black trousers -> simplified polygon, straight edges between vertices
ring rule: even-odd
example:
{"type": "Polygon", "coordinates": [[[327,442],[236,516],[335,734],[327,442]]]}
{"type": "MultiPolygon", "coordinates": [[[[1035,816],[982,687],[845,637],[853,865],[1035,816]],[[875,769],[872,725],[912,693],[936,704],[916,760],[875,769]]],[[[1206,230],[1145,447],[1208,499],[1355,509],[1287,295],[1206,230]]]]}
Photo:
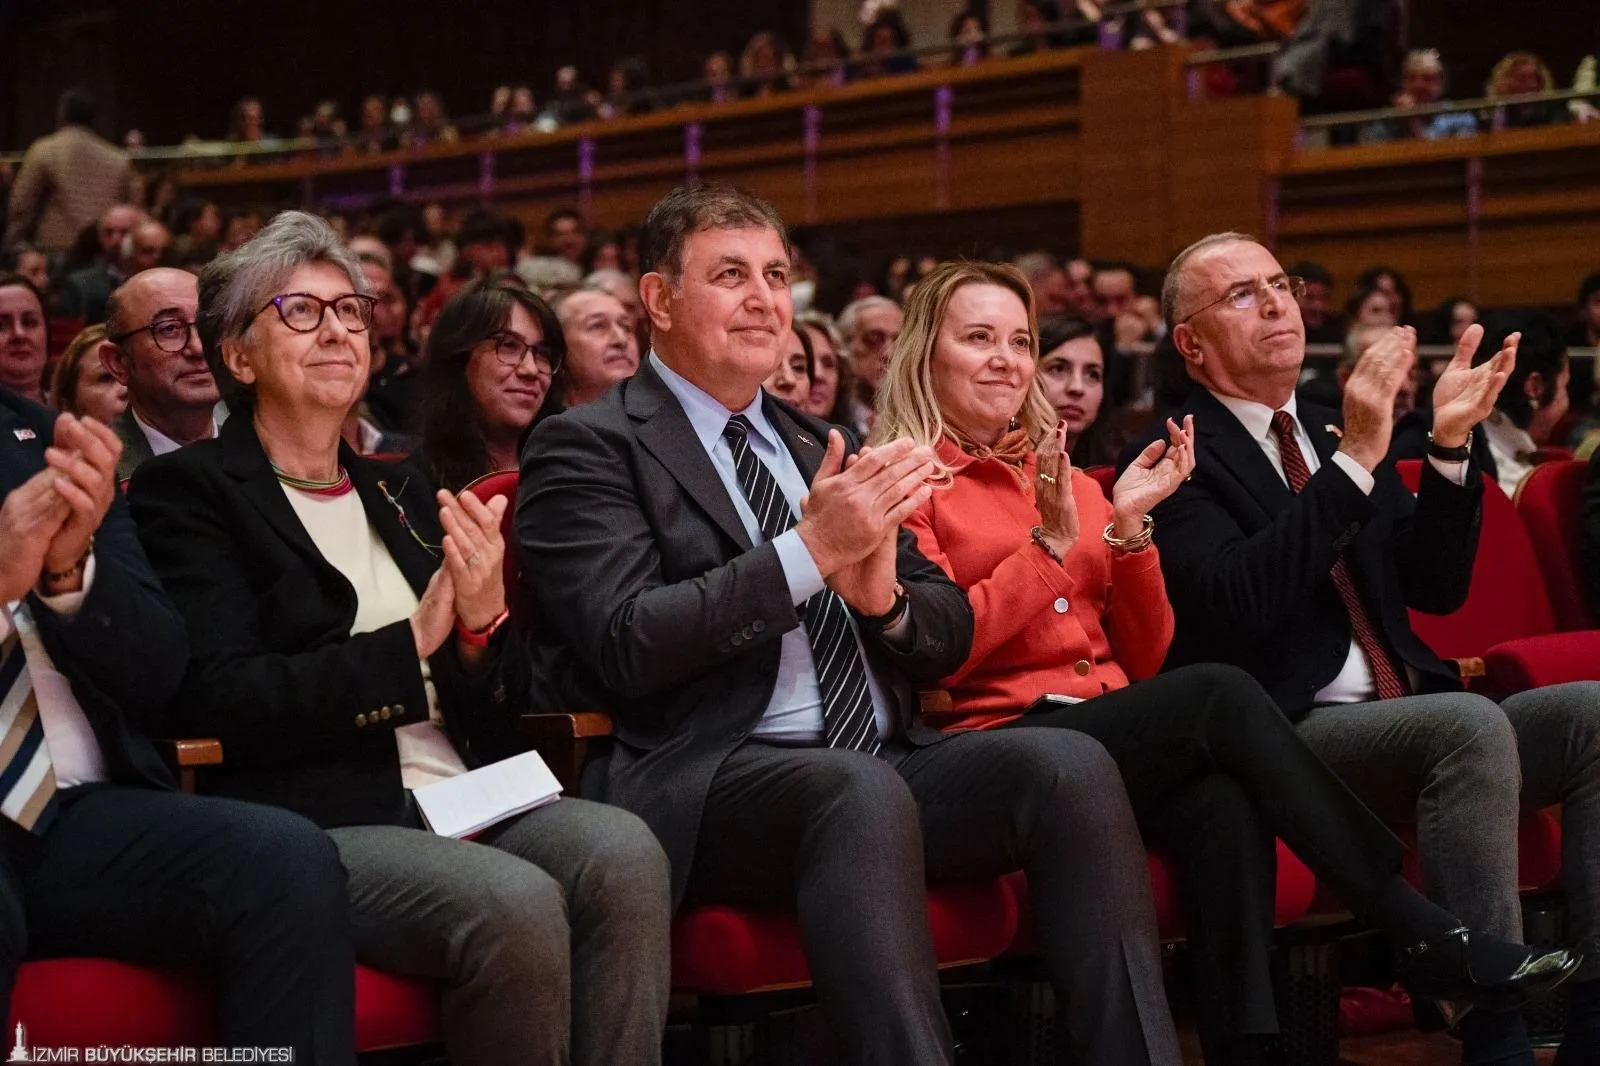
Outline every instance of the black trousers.
{"type": "Polygon", "coordinates": [[[1098,740],[1115,759],[1146,842],[1174,860],[1195,971],[1200,1034],[1207,1048],[1236,1036],[1276,1032],[1269,963],[1276,872],[1273,836],[1279,838],[1359,916],[1368,913],[1378,893],[1400,868],[1404,847],[1301,739],[1264,689],[1248,673],[1230,666],[1203,664],[1178,669],[1085,702],[1026,716],[1003,728],[1048,726],[1084,732],[1098,740]]]}
{"type": "Polygon", "coordinates": [[[923,748],[893,742],[882,759],[850,751],[746,743],[724,760],[707,797],[686,899],[695,904],[720,902],[756,908],[795,906],[817,995],[845,1063],[933,1066],[954,1062],[950,1032],[940,1004],[934,952],[924,906],[926,882],[986,877],[1021,869],[1028,873],[1042,951],[1061,1004],[1063,1060],[1088,1066],[1177,1066],[1182,1061],[1162,985],[1161,962],[1144,850],[1114,763],[1098,743],[1079,733],[1054,728],[959,733],[923,748]]]}
{"type": "Polygon", "coordinates": [[[152,789],[88,786],[65,791],[61,815],[42,839],[24,836],[14,825],[0,840],[0,1007],[8,1008],[19,964],[28,957],[99,956],[152,964],[200,964],[213,969],[222,1045],[294,1047],[296,1063],[347,1064],[354,1062],[354,974],[344,870],[328,834],[298,815],[276,808],[152,789]]]}

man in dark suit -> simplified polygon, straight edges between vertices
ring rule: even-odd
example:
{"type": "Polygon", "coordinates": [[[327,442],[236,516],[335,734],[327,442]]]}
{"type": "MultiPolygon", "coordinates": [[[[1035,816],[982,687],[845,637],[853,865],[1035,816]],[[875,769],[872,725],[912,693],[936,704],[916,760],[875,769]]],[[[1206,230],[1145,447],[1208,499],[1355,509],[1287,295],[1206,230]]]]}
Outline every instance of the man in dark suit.
{"type": "MultiPolygon", "coordinates": [[[[1470,364],[1483,330],[1471,327],[1435,387],[1431,448],[1414,498],[1388,461],[1395,396],[1415,360],[1415,331],[1399,326],[1369,348],[1346,384],[1342,413],[1295,402],[1294,389],[1304,357],[1304,331],[1292,283],[1267,249],[1240,234],[1219,234],[1197,243],[1175,259],[1164,287],[1163,309],[1194,386],[1174,416],[1195,415],[1197,464],[1191,480],[1154,512],[1156,536],[1178,627],[1168,664],[1222,660],[1254,672],[1310,744],[1376,812],[1416,824],[1425,882],[1436,900],[1472,926],[1520,941],[1516,846],[1518,805],[1565,804],[1565,868],[1571,937],[1582,944],[1594,937],[1600,904],[1600,685],[1588,682],[1519,693],[1500,704],[1462,691],[1458,676],[1410,630],[1407,608],[1448,613],[1466,598],[1481,518],[1482,479],[1470,459],[1470,440],[1515,363],[1516,338],[1477,368],[1470,364]]],[[[1532,1063],[1527,1038],[1517,1015],[1474,1012],[1463,1021],[1466,1063],[1532,1063]]],[[[1600,1062],[1600,976],[1592,952],[1570,990],[1572,1021],[1560,1064],[1600,1062]]]]}
{"type": "Polygon", "coordinates": [[[762,393],[792,319],[784,226],[770,205],[724,185],[675,190],[655,206],[644,226],[642,294],[656,349],[638,373],[593,403],[544,421],[525,450],[517,513],[518,540],[543,623],[541,652],[565,664],[570,696],[611,710],[618,743],[607,765],[590,768],[586,792],[640,814],[657,834],[672,862],[674,902],[795,905],[820,1001],[849,1062],[941,1064],[954,1059],[924,910],[925,882],[1027,870],[1073,1060],[1094,1064],[1177,1063],[1178,1054],[1160,980],[1146,873],[1126,796],[1105,751],[1081,734],[1039,728],[943,735],[916,723],[912,685],[931,686],[966,660],[974,619],[963,592],[919,553],[899,522],[931,492],[932,452],[902,440],[854,452],[842,433],[762,393]]]}
{"type": "Polygon", "coordinates": [[[188,662],[184,626],[146,562],[113,475],[120,445],[107,427],[49,411],[0,390],[0,754],[0,1010],[8,1003],[17,968],[26,956],[99,955],[160,964],[202,964],[215,968],[220,1040],[234,1047],[293,1047],[296,1062],[353,1062],[353,962],[342,869],[330,840],[310,822],[281,810],[180,794],[142,729],[177,688],[188,662]]]}
{"type": "Polygon", "coordinates": [[[107,347],[101,350],[104,366],[128,391],[128,407],[112,426],[124,445],[117,471],[118,480],[127,480],[144,461],[217,434],[218,386],[206,362],[195,321],[199,302],[196,276],[188,271],[159,267],[138,272],[113,293],[108,302],[107,347]]]}

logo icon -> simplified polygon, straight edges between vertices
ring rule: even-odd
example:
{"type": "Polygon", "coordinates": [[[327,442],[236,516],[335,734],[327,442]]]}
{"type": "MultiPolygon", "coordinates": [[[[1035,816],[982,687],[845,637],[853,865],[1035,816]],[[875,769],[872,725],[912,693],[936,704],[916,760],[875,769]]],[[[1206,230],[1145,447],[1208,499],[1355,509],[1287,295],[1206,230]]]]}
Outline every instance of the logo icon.
{"type": "Polygon", "coordinates": [[[33,1061],[26,1043],[25,1026],[19,1021],[15,1028],[16,1041],[6,1061],[10,1063],[25,1063],[33,1061]]]}

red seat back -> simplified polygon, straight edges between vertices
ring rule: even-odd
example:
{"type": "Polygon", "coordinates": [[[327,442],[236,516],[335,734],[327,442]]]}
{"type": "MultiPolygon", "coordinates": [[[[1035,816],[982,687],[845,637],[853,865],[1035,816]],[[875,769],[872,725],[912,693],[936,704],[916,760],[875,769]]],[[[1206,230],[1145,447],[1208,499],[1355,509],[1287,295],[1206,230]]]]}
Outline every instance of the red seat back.
{"type": "Polygon", "coordinates": [[[1106,498],[1110,501],[1112,494],[1112,489],[1116,480],[1116,468],[1110,465],[1099,465],[1083,468],[1083,472],[1094,478],[1101,488],[1106,498]]]}
{"type": "Polygon", "coordinates": [[[1556,625],[1562,630],[1596,628],[1599,621],[1593,617],[1582,595],[1579,571],[1581,529],[1580,522],[1580,499],[1588,463],[1571,459],[1540,464],[1518,486],[1514,504],[1533,545],[1544,579],[1556,625]]]}
{"type": "Polygon", "coordinates": [[[514,526],[514,513],[520,473],[512,469],[484,475],[468,485],[467,489],[486,503],[495,496],[505,496],[508,504],[502,520],[502,533],[505,543],[503,570],[507,605],[514,617],[525,622],[532,617],[533,606],[530,591],[524,581],[520,553],[517,548],[514,526]]]}
{"type": "MultiPolygon", "coordinates": [[[[1482,528],[1467,600],[1459,610],[1443,616],[1409,612],[1414,632],[1440,656],[1450,658],[1479,657],[1489,648],[1506,640],[1554,632],[1555,624],[1542,575],[1529,536],[1511,502],[1492,479],[1485,477],[1482,528]]],[[[1420,481],[1421,460],[1401,460],[1395,465],[1406,486],[1415,492],[1420,481]]]]}

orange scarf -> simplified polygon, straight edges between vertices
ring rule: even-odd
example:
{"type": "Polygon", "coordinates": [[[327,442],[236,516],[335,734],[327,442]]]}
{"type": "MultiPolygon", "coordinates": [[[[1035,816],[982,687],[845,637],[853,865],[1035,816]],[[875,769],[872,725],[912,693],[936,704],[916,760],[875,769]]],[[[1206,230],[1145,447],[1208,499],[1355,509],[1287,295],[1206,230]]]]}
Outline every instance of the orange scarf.
{"type": "Polygon", "coordinates": [[[1033,450],[1027,434],[1023,429],[1013,429],[1003,434],[993,446],[982,445],[972,440],[954,426],[946,425],[946,433],[965,453],[978,460],[994,458],[1005,465],[1017,481],[1020,488],[1026,492],[1028,486],[1023,468],[1026,460],[1033,450]]]}

